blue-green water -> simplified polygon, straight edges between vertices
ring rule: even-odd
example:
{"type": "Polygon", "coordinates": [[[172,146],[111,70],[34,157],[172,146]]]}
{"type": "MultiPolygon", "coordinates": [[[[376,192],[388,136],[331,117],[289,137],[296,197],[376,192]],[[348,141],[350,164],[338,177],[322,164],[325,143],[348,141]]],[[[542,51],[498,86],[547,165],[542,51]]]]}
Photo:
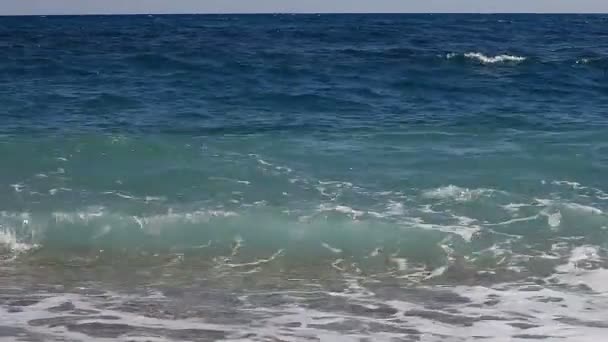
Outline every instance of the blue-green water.
{"type": "Polygon", "coordinates": [[[598,318],[607,308],[608,188],[608,75],[607,17],[598,15],[545,16],[525,15],[263,15],[257,16],[175,16],[0,18],[0,190],[0,236],[5,308],[8,336],[23,334],[29,339],[160,338],[165,340],[230,339],[345,340],[468,341],[474,334],[495,341],[537,338],[595,342],[605,326],[598,318]],[[124,291],[144,301],[130,309],[97,303],[95,290],[122,302],[124,291]],[[53,305],[69,302],[81,309],[110,310],[110,320],[72,309],[52,311],[53,305]],[[58,325],[41,312],[70,312],[78,318],[58,325]],[[202,313],[225,308],[228,302],[236,308],[219,323],[202,313]],[[31,310],[10,311],[24,294],[35,297],[31,310]]]}

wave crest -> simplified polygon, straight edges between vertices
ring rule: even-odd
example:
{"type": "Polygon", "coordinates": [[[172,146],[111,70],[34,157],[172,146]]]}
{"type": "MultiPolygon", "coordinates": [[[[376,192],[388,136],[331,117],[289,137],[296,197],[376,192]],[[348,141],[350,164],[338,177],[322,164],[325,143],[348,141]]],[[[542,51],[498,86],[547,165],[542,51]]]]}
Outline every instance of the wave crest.
{"type": "Polygon", "coordinates": [[[510,63],[520,63],[526,60],[526,57],[506,54],[502,54],[493,56],[489,56],[479,52],[468,52],[461,55],[454,53],[450,53],[446,55],[446,59],[453,59],[461,56],[466,59],[474,60],[480,63],[485,64],[510,63]]]}

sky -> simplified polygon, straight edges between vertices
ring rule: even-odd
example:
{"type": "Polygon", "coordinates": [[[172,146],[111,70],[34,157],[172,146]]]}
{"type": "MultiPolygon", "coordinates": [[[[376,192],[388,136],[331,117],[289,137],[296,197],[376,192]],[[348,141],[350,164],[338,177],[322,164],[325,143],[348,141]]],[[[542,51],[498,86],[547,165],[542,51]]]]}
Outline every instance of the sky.
{"type": "Polygon", "coordinates": [[[314,13],[339,12],[452,12],[489,12],[493,13],[504,12],[564,13],[608,13],[608,0],[0,0],[0,15],[14,15],[35,14],[39,15],[60,14],[97,14],[168,13],[297,13],[303,12],[314,13]]]}

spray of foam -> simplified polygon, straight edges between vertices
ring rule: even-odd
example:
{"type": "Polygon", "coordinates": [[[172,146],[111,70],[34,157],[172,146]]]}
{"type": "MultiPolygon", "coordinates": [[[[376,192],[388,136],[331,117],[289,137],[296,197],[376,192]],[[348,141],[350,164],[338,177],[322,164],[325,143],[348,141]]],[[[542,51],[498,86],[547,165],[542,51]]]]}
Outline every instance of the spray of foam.
{"type": "Polygon", "coordinates": [[[0,248],[9,254],[17,254],[21,253],[26,252],[31,249],[36,247],[36,245],[24,243],[19,241],[16,234],[13,230],[4,228],[0,225],[0,248]]]}

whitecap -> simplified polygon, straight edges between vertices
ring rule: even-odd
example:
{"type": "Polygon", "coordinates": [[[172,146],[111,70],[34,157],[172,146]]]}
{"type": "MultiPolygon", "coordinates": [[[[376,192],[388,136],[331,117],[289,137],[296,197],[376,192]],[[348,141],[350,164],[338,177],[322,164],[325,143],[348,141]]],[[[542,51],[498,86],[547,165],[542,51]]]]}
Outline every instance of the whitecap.
{"type": "Polygon", "coordinates": [[[493,56],[489,56],[479,52],[469,52],[464,54],[464,57],[470,59],[475,60],[483,64],[509,63],[519,63],[525,61],[527,57],[505,54],[493,56]]]}
{"type": "Polygon", "coordinates": [[[489,56],[479,52],[469,52],[462,54],[452,52],[445,55],[446,59],[452,59],[457,58],[460,56],[465,57],[463,58],[473,59],[484,64],[490,64],[510,62],[513,63],[518,63],[526,60],[526,57],[506,54],[502,54],[494,56],[489,56]]]}

